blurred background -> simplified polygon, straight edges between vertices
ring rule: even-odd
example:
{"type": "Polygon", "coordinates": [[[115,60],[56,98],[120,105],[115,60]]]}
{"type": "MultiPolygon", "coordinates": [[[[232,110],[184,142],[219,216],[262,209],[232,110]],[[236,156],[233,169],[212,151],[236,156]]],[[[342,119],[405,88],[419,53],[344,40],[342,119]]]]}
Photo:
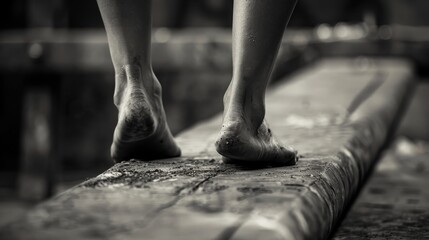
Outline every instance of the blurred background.
{"type": "MultiPolygon", "coordinates": [[[[1,218],[0,225],[19,215],[32,205],[103,171],[113,164],[108,155],[117,113],[113,104],[114,74],[102,21],[95,0],[15,0],[3,2],[0,11],[0,109],[1,117],[0,214],[9,218],[1,218]]],[[[427,95],[429,88],[427,79],[429,60],[429,0],[327,0],[321,1],[299,0],[284,37],[272,81],[282,78],[322,57],[349,56],[364,64],[369,56],[385,56],[406,57],[415,63],[419,81],[415,96],[398,133],[416,141],[429,140],[427,95]]],[[[232,0],[155,0],[153,4],[153,67],[164,88],[164,101],[169,123],[175,134],[222,111],[222,97],[231,77],[231,46],[232,0]]]]}

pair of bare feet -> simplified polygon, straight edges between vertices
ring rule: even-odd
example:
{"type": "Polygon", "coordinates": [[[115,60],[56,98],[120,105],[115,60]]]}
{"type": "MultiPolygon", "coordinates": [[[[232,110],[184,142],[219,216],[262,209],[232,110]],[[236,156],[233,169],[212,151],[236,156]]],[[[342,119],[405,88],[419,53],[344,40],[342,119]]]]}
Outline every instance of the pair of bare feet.
{"type": "MultiPolygon", "coordinates": [[[[273,136],[265,120],[265,92],[280,46],[285,28],[295,6],[298,0],[272,0],[268,1],[252,0],[235,0],[233,8],[232,41],[233,78],[224,98],[224,107],[223,124],[216,142],[216,150],[227,159],[245,163],[271,163],[292,164],[296,162],[296,152],[292,149],[282,146],[273,136]]],[[[116,75],[114,102],[120,112],[111,150],[112,157],[118,162],[135,158],[145,160],[180,156],[180,150],[175,142],[167,124],[161,97],[162,93],[161,86],[153,73],[151,65],[151,17],[151,0],[97,0],[106,31],[111,55],[116,75]]]]}
{"type": "MultiPolygon", "coordinates": [[[[181,152],[174,139],[167,124],[161,96],[162,92],[161,86],[151,69],[145,70],[138,65],[125,65],[116,76],[116,86],[114,100],[119,112],[118,123],[115,130],[111,151],[112,157],[116,162],[133,159],[150,160],[160,158],[179,157],[181,152]]],[[[218,138],[215,144],[217,152],[222,155],[224,160],[238,162],[246,164],[258,163],[279,164],[294,164],[297,160],[297,154],[295,150],[284,146],[275,139],[264,118],[265,110],[262,96],[256,96],[261,91],[251,91],[255,86],[242,87],[234,85],[233,80],[224,97],[224,109],[223,124],[218,138]]]]}

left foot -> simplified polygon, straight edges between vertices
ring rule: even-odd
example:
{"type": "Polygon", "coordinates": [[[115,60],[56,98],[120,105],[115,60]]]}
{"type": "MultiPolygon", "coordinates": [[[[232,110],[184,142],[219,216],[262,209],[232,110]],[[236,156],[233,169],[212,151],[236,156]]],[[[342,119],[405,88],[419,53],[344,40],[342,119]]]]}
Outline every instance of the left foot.
{"type": "Polygon", "coordinates": [[[111,148],[111,156],[117,162],[133,159],[146,160],[175,157],[180,156],[180,150],[175,142],[167,124],[164,110],[162,105],[161,92],[161,87],[158,81],[151,71],[142,71],[140,67],[136,65],[128,65],[123,67],[122,72],[116,76],[115,104],[119,112],[118,122],[114,133],[113,142],[111,148]]]}

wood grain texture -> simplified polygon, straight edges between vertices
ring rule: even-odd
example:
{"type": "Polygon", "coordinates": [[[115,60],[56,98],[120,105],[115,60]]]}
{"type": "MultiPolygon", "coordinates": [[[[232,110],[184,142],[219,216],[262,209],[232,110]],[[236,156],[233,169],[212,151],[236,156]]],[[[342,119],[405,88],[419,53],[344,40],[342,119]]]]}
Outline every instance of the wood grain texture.
{"type": "Polygon", "coordinates": [[[412,66],[406,61],[399,59],[366,59],[363,64],[361,59],[336,58],[323,60],[300,71],[288,79],[272,87],[267,96],[267,118],[273,130],[283,143],[294,146],[300,153],[300,161],[294,166],[255,168],[224,164],[214,149],[214,142],[221,123],[221,115],[200,124],[181,134],[177,139],[183,151],[183,157],[149,162],[133,161],[119,163],[104,173],[77,186],[35,208],[23,219],[0,230],[0,237],[6,236],[10,239],[326,239],[355,194],[386,139],[412,86],[412,66]]]}

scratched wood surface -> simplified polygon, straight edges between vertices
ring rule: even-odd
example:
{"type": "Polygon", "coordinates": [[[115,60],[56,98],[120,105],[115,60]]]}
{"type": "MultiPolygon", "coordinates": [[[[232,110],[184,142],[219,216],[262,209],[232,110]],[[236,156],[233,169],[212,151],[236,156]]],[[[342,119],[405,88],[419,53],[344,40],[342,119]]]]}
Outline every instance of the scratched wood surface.
{"type": "Polygon", "coordinates": [[[178,142],[183,151],[183,157],[146,162],[135,160],[116,164],[106,172],[79,185],[38,206],[22,219],[0,230],[0,238],[17,239],[326,239],[350,202],[382,146],[409,94],[412,86],[412,65],[401,59],[360,58],[355,59],[339,58],[322,60],[273,86],[267,95],[267,118],[274,132],[282,142],[293,146],[299,151],[300,159],[296,166],[254,168],[223,164],[213,145],[221,122],[221,115],[192,128],[178,136],[178,142]]]}

